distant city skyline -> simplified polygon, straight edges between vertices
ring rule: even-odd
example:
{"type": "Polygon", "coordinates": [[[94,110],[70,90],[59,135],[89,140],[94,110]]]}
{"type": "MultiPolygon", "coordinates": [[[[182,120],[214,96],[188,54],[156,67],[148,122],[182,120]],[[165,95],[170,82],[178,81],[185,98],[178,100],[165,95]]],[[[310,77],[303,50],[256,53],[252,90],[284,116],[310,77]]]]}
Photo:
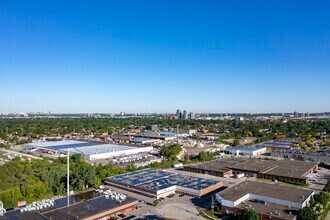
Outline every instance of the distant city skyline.
{"type": "Polygon", "coordinates": [[[214,1],[104,1],[100,2],[80,1],[80,3],[64,1],[47,2],[39,0],[27,1],[4,0],[0,6],[0,112],[20,112],[105,113],[131,112],[136,113],[175,113],[176,109],[186,109],[192,112],[239,113],[325,112],[330,111],[330,30],[329,1],[299,1],[299,3],[287,1],[244,1],[236,2],[214,1]]]}

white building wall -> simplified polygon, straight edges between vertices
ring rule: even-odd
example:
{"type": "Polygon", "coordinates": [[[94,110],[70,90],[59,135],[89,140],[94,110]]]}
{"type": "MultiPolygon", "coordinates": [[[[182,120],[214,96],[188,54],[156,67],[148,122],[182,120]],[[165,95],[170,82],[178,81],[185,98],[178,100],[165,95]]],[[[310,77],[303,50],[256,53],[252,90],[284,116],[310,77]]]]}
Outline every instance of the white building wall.
{"type": "Polygon", "coordinates": [[[175,194],[176,188],[176,186],[173,186],[157,191],[157,199],[166,197],[167,196],[173,194],[175,194]]]}
{"type": "Polygon", "coordinates": [[[299,203],[290,201],[284,200],[268,197],[252,194],[247,194],[239,199],[235,201],[226,200],[219,196],[219,199],[223,205],[230,207],[234,207],[249,199],[254,199],[272,203],[279,204],[286,206],[289,206],[301,209],[307,205],[311,198],[314,193],[314,191],[303,203],[299,203]]]}
{"type": "Polygon", "coordinates": [[[235,207],[234,202],[229,200],[226,200],[222,198],[221,201],[221,205],[229,207],[235,207]]]}
{"type": "Polygon", "coordinates": [[[233,202],[234,204],[234,206],[236,206],[243,202],[244,201],[250,198],[250,194],[247,194],[245,195],[239,199],[233,202]]]}
{"type": "Polygon", "coordinates": [[[280,204],[285,206],[289,206],[297,208],[303,208],[302,204],[300,203],[293,202],[285,200],[282,200],[274,198],[262,196],[258,195],[250,194],[250,199],[255,199],[267,202],[275,203],[276,204],[280,204]]]}
{"type": "Polygon", "coordinates": [[[88,159],[91,160],[103,159],[115,156],[126,155],[135,154],[145,152],[149,152],[153,150],[153,147],[136,147],[138,148],[127,149],[129,150],[115,151],[109,152],[96,154],[92,154],[88,155],[88,159]]]}
{"type": "Polygon", "coordinates": [[[229,153],[234,155],[237,156],[241,154],[244,154],[250,156],[254,156],[265,153],[267,150],[266,148],[262,148],[254,150],[255,151],[241,149],[237,150],[239,149],[232,149],[228,148],[224,151],[230,152],[229,153]]]}

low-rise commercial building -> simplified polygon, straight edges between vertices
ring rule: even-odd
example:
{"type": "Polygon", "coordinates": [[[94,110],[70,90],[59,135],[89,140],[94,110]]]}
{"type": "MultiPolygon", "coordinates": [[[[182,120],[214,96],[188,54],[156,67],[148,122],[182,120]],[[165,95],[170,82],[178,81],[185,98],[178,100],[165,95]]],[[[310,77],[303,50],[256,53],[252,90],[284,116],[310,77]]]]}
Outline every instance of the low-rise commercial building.
{"type": "Polygon", "coordinates": [[[269,150],[286,150],[286,151],[290,150],[294,147],[294,143],[292,142],[265,142],[267,143],[263,143],[257,146],[262,147],[266,147],[268,151],[269,150]]]}
{"type": "Polygon", "coordinates": [[[310,190],[276,185],[249,181],[245,181],[240,183],[217,194],[216,195],[216,199],[221,205],[222,211],[227,214],[239,215],[242,211],[245,208],[253,210],[261,214],[262,220],[269,219],[295,219],[299,210],[308,205],[310,200],[314,194],[314,192],[310,190]]]}
{"type": "Polygon", "coordinates": [[[1,220],[19,220],[26,219],[41,220],[45,220],[82,219],[86,220],[107,219],[116,219],[120,216],[125,215],[137,209],[138,207],[138,200],[130,197],[125,196],[125,199],[120,201],[114,198],[104,196],[99,194],[92,198],[89,198],[91,192],[87,192],[80,195],[70,196],[70,206],[67,205],[67,197],[56,200],[53,207],[49,207],[44,209],[36,209],[29,211],[25,211],[23,212],[18,209],[13,210],[8,212],[2,217],[0,217],[1,220]]]}
{"type": "Polygon", "coordinates": [[[51,152],[54,154],[67,153],[68,149],[70,152],[70,154],[83,154],[87,160],[95,160],[108,158],[116,156],[136,154],[146,152],[151,152],[154,148],[150,146],[143,147],[139,146],[117,145],[113,144],[104,144],[96,142],[89,142],[70,140],[63,140],[65,141],[43,142],[38,142],[27,144],[26,147],[33,147],[38,149],[45,150],[44,152],[51,152]]]}
{"type": "Polygon", "coordinates": [[[195,177],[178,174],[175,174],[160,170],[149,169],[145,169],[129,173],[106,178],[105,183],[111,186],[120,188],[125,190],[130,191],[149,197],[158,199],[173,194],[178,193],[200,198],[201,197],[222,187],[223,183],[221,182],[195,177]]]}
{"type": "Polygon", "coordinates": [[[146,131],[148,132],[137,133],[139,134],[133,134],[134,137],[149,138],[153,139],[168,140],[173,140],[177,138],[177,137],[176,133],[172,132],[164,131],[159,131],[155,132],[151,131],[146,131]]]}
{"type": "Polygon", "coordinates": [[[253,147],[234,147],[230,148],[226,148],[224,151],[225,154],[229,154],[237,156],[243,155],[250,156],[254,156],[259,155],[265,153],[266,153],[267,149],[265,147],[261,148],[253,147]]]}
{"type": "Polygon", "coordinates": [[[314,172],[318,167],[318,163],[306,162],[302,161],[282,160],[275,161],[273,160],[265,160],[249,158],[224,158],[222,159],[216,160],[198,164],[184,166],[183,170],[191,172],[206,174],[223,177],[228,177],[239,173],[243,173],[247,176],[252,177],[268,179],[275,181],[276,180],[286,182],[305,184],[307,183],[307,179],[306,175],[314,172]]]}

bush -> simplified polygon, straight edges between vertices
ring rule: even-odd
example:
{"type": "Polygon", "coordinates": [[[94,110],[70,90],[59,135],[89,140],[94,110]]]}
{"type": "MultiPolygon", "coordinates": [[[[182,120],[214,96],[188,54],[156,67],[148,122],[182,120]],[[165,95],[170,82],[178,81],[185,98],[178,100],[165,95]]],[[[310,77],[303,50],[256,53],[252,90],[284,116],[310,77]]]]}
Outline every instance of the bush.
{"type": "Polygon", "coordinates": [[[312,208],[306,207],[305,207],[299,211],[298,218],[300,220],[313,220],[317,219],[317,215],[312,208]]]}
{"type": "Polygon", "coordinates": [[[246,208],[245,208],[241,214],[238,219],[241,220],[260,220],[260,215],[256,212],[252,210],[250,210],[246,208]]]}

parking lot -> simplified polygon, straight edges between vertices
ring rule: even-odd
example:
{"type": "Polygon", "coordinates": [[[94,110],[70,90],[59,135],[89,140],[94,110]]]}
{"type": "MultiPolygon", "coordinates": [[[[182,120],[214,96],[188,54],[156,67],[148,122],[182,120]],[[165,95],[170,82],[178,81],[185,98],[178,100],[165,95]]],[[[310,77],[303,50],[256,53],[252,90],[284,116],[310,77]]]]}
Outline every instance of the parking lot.
{"type": "MultiPolygon", "coordinates": [[[[150,198],[139,194],[114,187],[110,187],[117,192],[122,193],[135,198],[139,200],[139,209],[133,212],[132,215],[139,216],[147,214],[152,214],[171,219],[204,219],[199,213],[197,209],[199,207],[209,209],[211,206],[212,196],[214,193],[205,196],[201,199],[199,199],[186,195],[175,194],[174,196],[169,196],[159,200],[158,205],[154,206],[153,202],[155,201],[155,198],[150,198]]],[[[223,182],[225,187],[233,186],[247,179],[246,177],[238,179],[234,178],[225,178],[202,174],[193,173],[180,170],[173,169],[169,169],[166,171],[173,173],[186,175],[195,177],[199,177],[216,181],[223,182]]],[[[252,180],[254,178],[248,178],[252,180]]]]}
{"type": "Polygon", "coordinates": [[[320,168],[322,167],[318,168],[316,175],[316,181],[314,180],[308,180],[309,187],[308,188],[315,191],[315,193],[318,193],[323,190],[323,189],[327,183],[327,182],[330,177],[330,171],[324,168],[320,168]]]}

